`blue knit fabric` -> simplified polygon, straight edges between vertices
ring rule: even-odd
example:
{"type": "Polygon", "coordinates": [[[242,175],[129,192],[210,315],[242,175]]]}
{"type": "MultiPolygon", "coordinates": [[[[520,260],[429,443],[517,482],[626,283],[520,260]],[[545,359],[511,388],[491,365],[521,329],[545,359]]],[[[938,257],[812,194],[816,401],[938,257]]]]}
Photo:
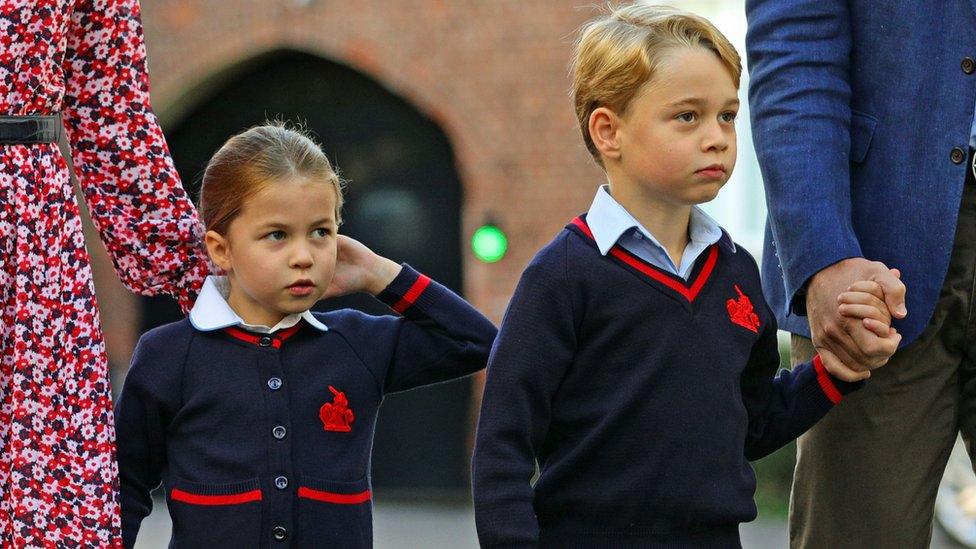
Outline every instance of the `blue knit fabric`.
{"type": "Polygon", "coordinates": [[[301,323],[292,336],[252,334],[253,341],[242,340],[226,330],[200,332],[185,320],[154,329],[140,339],[116,409],[124,546],[133,547],[142,519],[152,510],[150,491],[162,482],[173,521],[173,547],[372,547],[369,465],[376,414],[385,394],[468,375],[484,367],[496,329],[485,317],[445,287],[431,281],[414,300],[409,294],[422,277],[406,264],[401,273],[378,298],[404,311],[404,316],[371,316],[350,309],[314,315],[330,329],[324,332],[301,323]]]}
{"type": "Polygon", "coordinates": [[[738,546],[738,523],[755,519],[755,477],[749,461],[766,455],[797,437],[822,417],[834,404],[824,391],[833,391],[836,398],[858,387],[832,378],[819,366],[805,364],[775,377],[779,364],[775,318],[763,299],[757,266],[746,250],[715,245],[700,257],[687,281],[644,263],[620,248],[603,257],[590,236],[572,223],[527,266],[504,319],[490,359],[473,465],[473,488],[478,535],[482,546],[621,547],[669,547],[738,546]],[[538,460],[539,477],[530,485],[538,460]]]}

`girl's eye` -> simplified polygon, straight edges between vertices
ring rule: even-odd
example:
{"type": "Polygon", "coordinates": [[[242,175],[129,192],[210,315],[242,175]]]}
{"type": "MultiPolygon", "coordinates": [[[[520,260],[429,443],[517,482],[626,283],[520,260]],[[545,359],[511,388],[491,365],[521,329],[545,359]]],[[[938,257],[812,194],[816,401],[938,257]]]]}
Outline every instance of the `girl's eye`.
{"type": "Polygon", "coordinates": [[[733,111],[729,111],[719,115],[723,122],[730,123],[734,123],[737,117],[737,113],[733,111]]]}
{"type": "Polygon", "coordinates": [[[265,238],[272,241],[279,241],[284,239],[286,235],[284,231],[273,231],[267,234],[265,238]]]}
{"type": "Polygon", "coordinates": [[[680,114],[676,116],[676,120],[677,119],[683,122],[688,122],[688,123],[696,121],[696,114],[692,112],[686,112],[680,114]]]}
{"type": "Polygon", "coordinates": [[[327,228],[318,228],[313,231],[313,236],[320,238],[324,238],[329,236],[332,232],[327,228]]]}

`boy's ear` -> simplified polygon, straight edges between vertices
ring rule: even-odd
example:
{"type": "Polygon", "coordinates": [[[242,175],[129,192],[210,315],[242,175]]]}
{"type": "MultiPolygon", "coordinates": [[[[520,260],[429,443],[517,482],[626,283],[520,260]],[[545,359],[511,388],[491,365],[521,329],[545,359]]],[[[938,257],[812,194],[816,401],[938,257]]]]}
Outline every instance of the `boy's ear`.
{"type": "Polygon", "coordinates": [[[599,107],[590,113],[588,128],[590,136],[596,148],[604,158],[620,159],[620,118],[613,111],[606,107],[599,107]]]}
{"type": "Polygon", "coordinates": [[[215,231],[211,230],[205,233],[204,240],[208,253],[213,262],[225,272],[229,272],[232,265],[232,259],[228,240],[222,235],[215,231]]]}

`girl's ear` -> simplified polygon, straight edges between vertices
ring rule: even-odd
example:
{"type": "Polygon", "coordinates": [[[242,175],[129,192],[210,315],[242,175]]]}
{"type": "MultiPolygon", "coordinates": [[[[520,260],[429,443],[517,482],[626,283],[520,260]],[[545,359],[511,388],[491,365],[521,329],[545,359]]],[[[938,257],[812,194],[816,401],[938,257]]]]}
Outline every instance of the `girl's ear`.
{"type": "Polygon", "coordinates": [[[591,112],[588,125],[588,131],[595,147],[603,157],[617,160],[620,156],[620,130],[621,120],[615,112],[606,107],[600,107],[591,112]]]}
{"type": "Polygon", "coordinates": [[[228,239],[214,230],[210,230],[205,234],[204,241],[209,255],[213,262],[225,272],[230,272],[232,265],[232,257],[228,239]]]}

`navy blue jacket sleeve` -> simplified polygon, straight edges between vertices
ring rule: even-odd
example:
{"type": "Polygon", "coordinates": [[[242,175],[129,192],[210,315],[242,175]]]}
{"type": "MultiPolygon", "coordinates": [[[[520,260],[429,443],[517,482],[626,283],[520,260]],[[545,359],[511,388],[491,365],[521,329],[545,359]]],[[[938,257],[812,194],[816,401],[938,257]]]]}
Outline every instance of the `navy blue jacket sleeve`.
{"type": "Polygon", "coordinates": [[[115,407],[115,417],[119,471],[123,542],[127,549],[134,546],[142,520],[151,513],[153,504],[150,492],[160,484],[166,453],[166,427],[180,403],[179,373],[185,353],[185,346],[156,329],[144,335],[138,342],[119,398],[115,407]]]}
{"type": "Polygon", "coordinates": [[[477,532],[481,546],[532,547],[538,542],[539,528],[533,505],[533,491],[530,482],[536,470],[536,461],[548,433],[553,396],[572,363],[576,348],[576,325],[572,295],[567,283],[564,238],[542,251],[525,270],[507,310],[489,362],[473,460],[473,492],[477,532]]]}
{"type": "Polygon", "coordinates": [[[863,256],[852,222],[850,158],[851,90],[848,74],[852,39],[847,2],[843,0],[746,0],[748,26],[746,45],[750,75],[749,98],[754,143],[765,186],[769,223],[785,282],[787,299],[794,311],[802,312],[805,304],[797,298],[809,278],[824,268],[846,258],[863,256]]]}
{"type": "Polygon", "coordinates": [[[404,264],[400,273],[377,297],[403,316],[395,322],[396,335],[393,354],[383,378],[384,392],[394,392],[465,376],[485,368],[491,347],[497,332],[496,327],[470,304],[445,287],[404,264]]]}
{"type": "Polygon", "coordinates": [[[749,423],[744,453],[749,460],[756,460],[773,452],[796,438],[825,416],[843,396],[859,388],[864,382],[849,383],[833,377],[824,368],[818,355],[812,361],[797,365],[792,371],[784,370],[775,375],[780,363],[777,340],[777,324],[771,312],[766,312],[769,320],[751,352],[750,359],[741,377],[741,389],[743,401],[748,413],[749,423]]]}

